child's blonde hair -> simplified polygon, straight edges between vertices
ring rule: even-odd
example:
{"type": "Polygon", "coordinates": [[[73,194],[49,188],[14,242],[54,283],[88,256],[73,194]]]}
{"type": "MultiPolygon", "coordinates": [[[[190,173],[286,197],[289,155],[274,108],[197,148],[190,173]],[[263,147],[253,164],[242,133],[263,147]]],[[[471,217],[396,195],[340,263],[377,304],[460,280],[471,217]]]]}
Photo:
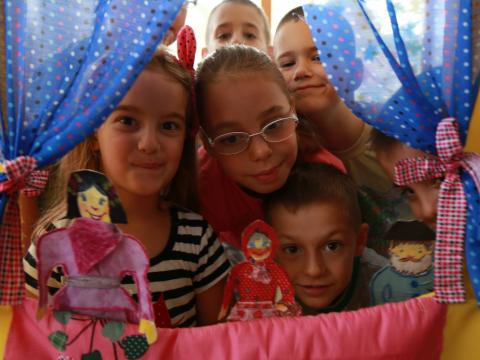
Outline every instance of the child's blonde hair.
{"type": "MultiPolygon", "coordinates": [[[[247,74],[261,74],[270,78],[278,85],[289,101],[293,106],[293,100],[283,76],[277,67],[265,53],[253,47],[235,44],[237,45],[228,45],[220,48],[205,58],[203,62],[198,66],[196,77],[196,91],[198,108],[200,123],[204,124],[205,120],[208,116],[204,111],[204,102],[205,96],[208,86],[222,78],[240,76],[247,74]]],[[[313,129],[313,125],[307,119],[300,119],[297,129],[299,152],[303,154],[310,154],[318,151],[321,147],[313,129]]]]}
{"type": "MultiPolygon", "coordinates": [[[[172,180],[167,192],[162,196],[163,200],[197,211],[199,207],[196,177],[196,151],[194,131],[196,127],[192,103],[192,96],[193,80],[191,74],[164,48],[160,48],[145,67],[144,71],[162,72],[181,84],[188,95],[189,99],[186,115],[186,134],[182,156],[177,172],[172,180]]],[[[49,183],[41,202],[41,208],[42,214],[35,227],[33,234],[34,239],[47,230],[54,222],[65,216],[67,208],[67,184],[72,172],[81,169],[87,169],[102,171],[101,155],[97,149],[95,135],[92,135],[79,144],[70,152],[63,157],[57,165],[53,167],[49,179],[49,183]]]]}

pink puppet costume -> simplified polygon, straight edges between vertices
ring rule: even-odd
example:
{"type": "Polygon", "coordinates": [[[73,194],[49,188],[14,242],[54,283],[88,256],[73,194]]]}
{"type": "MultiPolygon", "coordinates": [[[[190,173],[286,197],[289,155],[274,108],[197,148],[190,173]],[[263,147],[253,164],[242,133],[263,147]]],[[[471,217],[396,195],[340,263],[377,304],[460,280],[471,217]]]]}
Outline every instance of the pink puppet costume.
{"type": "Polygon", "coordinates": [[[103,174],[89,170],[82,170],[73,173],[68,183],[68,208],[67,217],[75,219],[70,226],[52,231],[40,237],[37,244],[39,292],[39,313],[41,314],[47,304],[48,296],[47,282],[54,267],[61,265],[66,276],[65,285],[50,299],[49,304],[53,310],[66,311],[93,317],[123,322],[140,323],[140,331],[146,334],[149,343],[156,340],[155,318],[150,296],[147,277],[149,266],[149,259],[142,244],[134,238],[121,232],[113,222],[126,222],[126,217],[113,186],[103,174]],[[120,287],[121,279],[128,274],[134,278],[138,291],[138,305],[131,297],[126,290],[120,287]]]}
{"type": "Polygon", "coordinates": [[[150,303],[148,285],[146,278],[149,263],[142,245],[134,238],[124,234],[113,224],[105,223],[86,218],[79,218],[69,227],[52,231],[39,239],[37,248],[39,260],[39,287],[40,293],[39,306],[44,307],[47,301],[47,289],[46,284],[52,269],[56,266],[61,265],[67,275],[66,283],[50,301],[50,305],[57,310],[66,310],[99,318],[106,318],[117,321],[138,323],[140,318],[153,320],[153,314],[150,303]],[[127,274],[132,274],[139,288],[139,305],[135,303],[126,290],[120,287],[120,279],[127,274]]]}
{"type": "Polygon", "coordinates": [[[242,235],[242,248],[248,260],[234,266],[230,274],[226,287],[220,318],[225,316],[231,304],[233,291],[237,294],[238,299],[227,318],[228,321],[240,321],[276,316],[301,315],[301,309],[295,302],[293,288],[284,270],[273,261],[272,257],[278,245],[278,241],[274,230],[264,222],[260,220],[256,220],[245,229],[242,235]]]}

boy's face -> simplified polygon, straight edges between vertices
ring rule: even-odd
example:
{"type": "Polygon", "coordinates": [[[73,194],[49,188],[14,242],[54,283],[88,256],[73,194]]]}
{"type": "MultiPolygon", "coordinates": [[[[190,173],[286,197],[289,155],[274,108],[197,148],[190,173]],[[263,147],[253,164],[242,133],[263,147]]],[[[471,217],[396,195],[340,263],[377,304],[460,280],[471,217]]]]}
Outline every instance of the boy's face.
{"type": "MultiPolygon", "coordinates": [[[[434,231],[436,227],[437,209],[440,181],[438,180],[429,180],[416,183],[412,183],[407,186],[402,188],[404,193],[407,197],[412,211],[415,217],[419,220],[423,222],[434,231]]],[[[399,161],[407,158],[416,157],[425,157],[426,154],[418,150],[413,149],[404,144],[400,143],[394,145],[387,150],[377,152],[377,158],[380,164],[387,174],[389,178],[393,181],[395,164],[399,161]]]]}
{"type": "Polygon", "coordinates": [[[230,44],[245,44],[256,48],[268,53],[269,49],[269,45],[266,38],[264,25],[262,20],[256,9],[250,6],[232,3],[226,3],[217,8],[211,17],[208,25],[208,38],[206,39],[207,47],[203,49],[203,57],[221,47],[230,44]]]}
{"type": "Polygon", "coordinates": [[[333,203],[327,202],[318,202],[299,208],[296,213],[292,213],[282,205],[277,205],[270,210],[271,225],[278,234],[279,242],[279,247],[276,254],[276,260],[286,271],[294,287],[297,298],[305,305],[313,309],[320,309],[331,305],[344,291],[351,280],[354,260],[354,256],[360,256],[364,248],[369,227],[364,223],[357,230],[343,207],[333,203]]]}
{"type": "Polygon", "coordinates": [[[303,20],[291,21],[284,24],[278,29],[274,40],[273,57],[274,61],[281,72],[287,83],[289,90],[295,98],[295,103],[298,113],[308,117],[314,116],[321,112],[330,110],[340,101],[333,86],[328,79],[325,71],[321,63],[318,50],[312,38],[308,25],[303,20]]]}

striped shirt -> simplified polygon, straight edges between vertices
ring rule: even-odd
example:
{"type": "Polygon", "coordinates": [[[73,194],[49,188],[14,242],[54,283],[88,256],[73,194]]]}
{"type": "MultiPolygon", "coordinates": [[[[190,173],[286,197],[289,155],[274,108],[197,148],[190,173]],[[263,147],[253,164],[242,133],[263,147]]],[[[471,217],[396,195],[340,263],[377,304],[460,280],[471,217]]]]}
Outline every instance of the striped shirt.
{"type": "MultiPolygon", "coordinates": [[[[162,293],[173,325],[179,327],[187,327],[196,325],[196,295],[207,290],[217,283],[227,275],[230,267],[222,246],[209,224],[198,214],[176,207],[171,207],[171,226],[169,240],[161,253],[150,259],[150,269],[148,275],[149,284],[153,304],[157,301],[162,293]]],[[[32,243],[24,260],[24,268],[26,276],[26,288],[30,292],[38,295],[38,274],[36,268],[36,249],[32,243]]],[[[63,276],[61,268],[56,268],[48,282],[49,291],[52,295],[62,286],[63,276]]],[[[125,276],[122,281],[122,285],[136,300],[136,288],[132,276],[125,276]]]]}

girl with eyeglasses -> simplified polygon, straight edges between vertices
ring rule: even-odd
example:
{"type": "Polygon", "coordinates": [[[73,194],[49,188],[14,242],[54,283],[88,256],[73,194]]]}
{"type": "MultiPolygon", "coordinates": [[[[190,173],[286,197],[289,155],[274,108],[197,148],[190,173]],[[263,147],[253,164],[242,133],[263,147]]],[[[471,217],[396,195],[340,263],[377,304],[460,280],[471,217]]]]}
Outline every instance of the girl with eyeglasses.
{"type": "Polygon", "coordinates": [[[202,214],[220,235],[222,241],[239,248],[241,231],[251,222],[256,219],[263,219],[262,202],[263,196],[276,190],[284,185],[295,162],[304,160],[329,163],[345,171],[342,162],[321,147],[307,124],[296,116],[294,105],[281,73],[266,54],[254,48],[242,45],[234,45],[221,48],[206,58],[198,68],[196,82],[196,90],[201,129],[200,134],[203,144],[199,151],[199,186],[202,214]]]}

